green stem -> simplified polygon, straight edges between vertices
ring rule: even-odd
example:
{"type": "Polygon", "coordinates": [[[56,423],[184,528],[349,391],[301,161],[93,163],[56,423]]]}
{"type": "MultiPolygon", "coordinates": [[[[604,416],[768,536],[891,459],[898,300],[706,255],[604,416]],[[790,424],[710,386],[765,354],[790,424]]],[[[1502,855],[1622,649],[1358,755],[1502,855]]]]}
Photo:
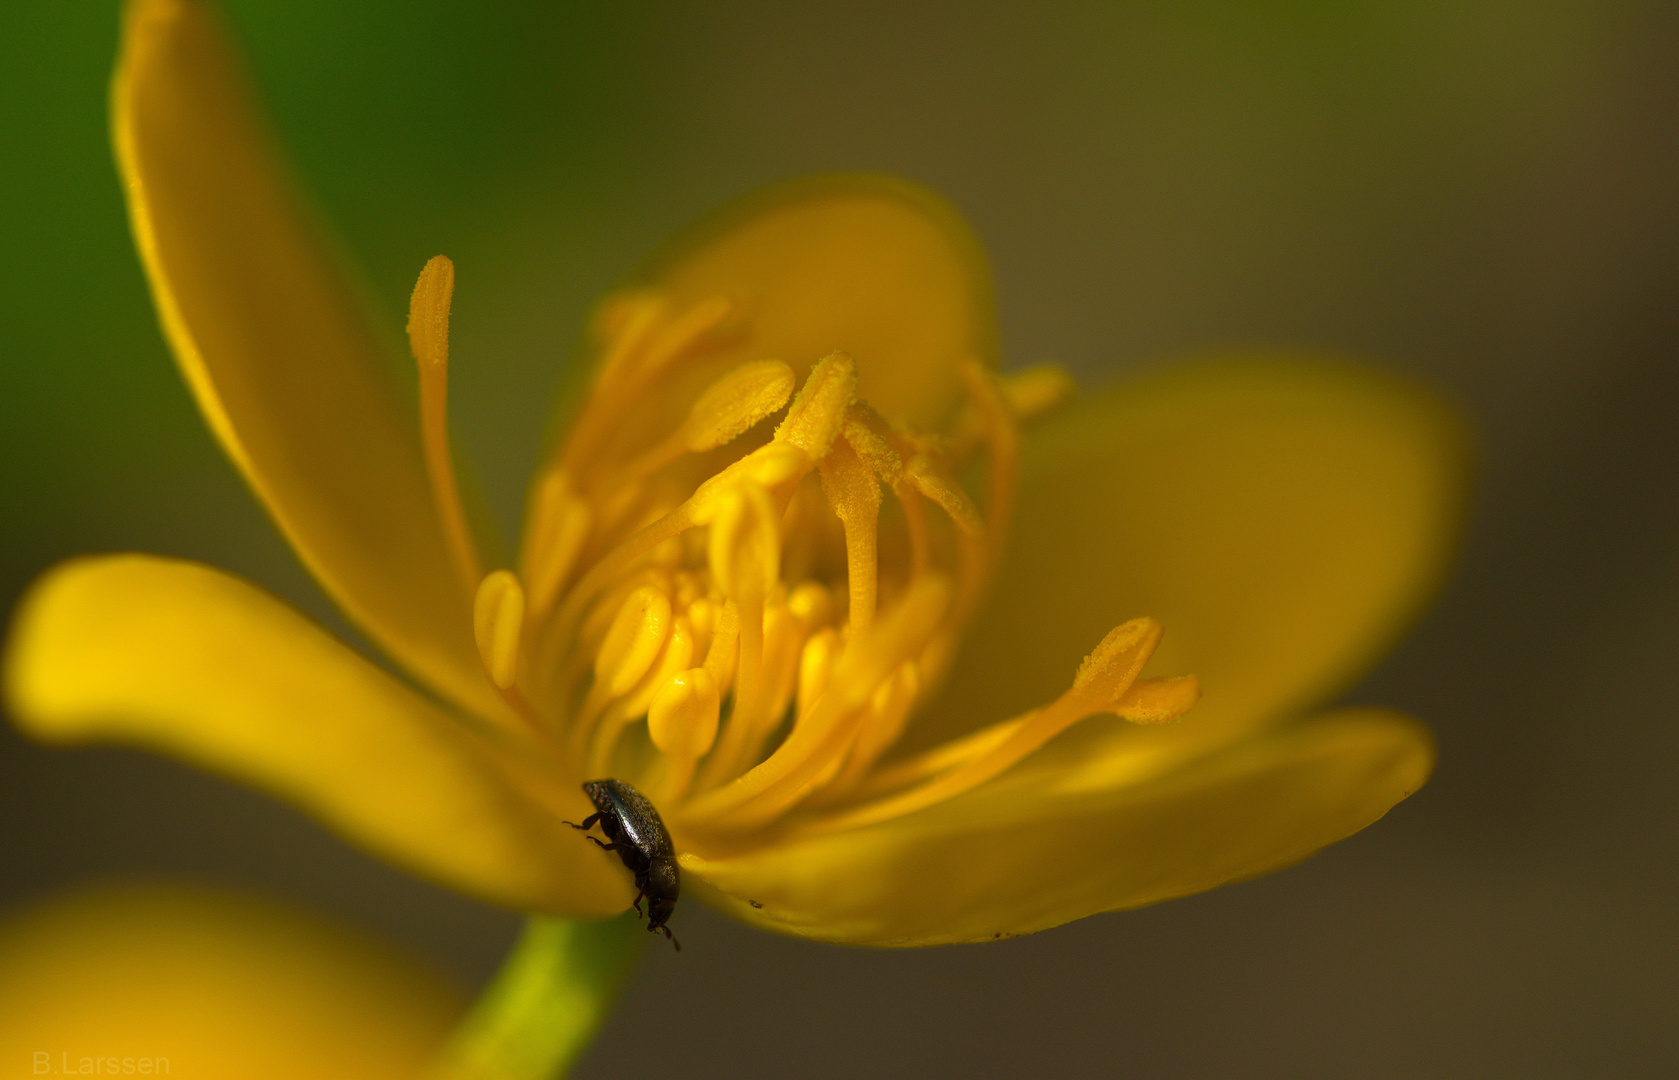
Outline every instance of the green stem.
{"type": "Polygon", "coordinates": [[[648,937],[633,912],[611,920],[587,921],[533,916],[497,975],[449,1039],[429,1080],[559,1080],[592,1041],[648,937]]]}

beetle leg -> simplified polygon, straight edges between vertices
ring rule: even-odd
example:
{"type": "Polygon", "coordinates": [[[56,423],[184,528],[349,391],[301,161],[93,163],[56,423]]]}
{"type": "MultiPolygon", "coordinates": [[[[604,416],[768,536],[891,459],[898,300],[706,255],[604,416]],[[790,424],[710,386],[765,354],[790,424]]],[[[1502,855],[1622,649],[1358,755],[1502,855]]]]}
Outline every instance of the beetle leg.
{"type": "Polygon", "coordinates": [[[633,906],[639,918],[643,914],[640,904],[645,894],[644,890],[639,890],[633,902],[633,906]]]}
{"type": "Polygon", "coordinates": [[[602,850],[609,851],[614,851],[618,850],[618,845],[614,843],[607,843],[592,835],[586,835],[585,838],[599,846],[602,850]]]}
{"type": "Polygon", "coordinates": [[[675,951],[682,952],[682,947],[667,925],[659,927],[664,933],[667,938],[675,947],[675,951]]]}
{"type": "Polygon", "coordinates": [[[586,817],[581,824],[573,823],[568,821],[562,822],[578,830],[586,831],[594,826],[601,818],[602,814],[597,812],[586,817]]]}

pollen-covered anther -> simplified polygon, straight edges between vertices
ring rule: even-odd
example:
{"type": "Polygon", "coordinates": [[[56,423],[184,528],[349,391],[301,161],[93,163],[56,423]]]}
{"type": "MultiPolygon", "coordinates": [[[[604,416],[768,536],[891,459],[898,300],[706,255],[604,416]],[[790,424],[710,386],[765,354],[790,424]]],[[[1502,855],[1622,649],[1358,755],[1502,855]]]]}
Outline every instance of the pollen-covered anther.
{"type": "Polygon", "coordinates": [[[517,577],[510,571],[503,569],[492,572],[484,578],[476,592],[473,613],[474,636],[484,668],[495,685],[502,690],[510,689],[515,682],[526,607],[524,591],[517,577]]]}
{"type": "Polygon", "coordinates": [[[791,368],[780,360],[762,360],[743,364],[720,377],[703,392],[691,407],[685,422],[667,438],[647,451],[625,468],[619,483],[627,483],[642,477],[688,453],[700,453],[728,443],[785,405],[792,393],[796,378],[791,368]]]}
{"type": "Polygon", "coordinates": [[[795,446],[804,451],[811,461],[819,460],[826,454],[843,426],[856,389],[856,366],[851,357],[842,352],[834,352],[815,365],[774,436],[775,440],[795,446]]]}
{"type": "Polygon", "coordinates": [[[680,431],[683,444],[689,452],[701,452],[727,443],[787,403],[795,383],[794,373],[788,365],[778,360],[763,360],[744,364],[718,379],[697,399],[680,431]]]}

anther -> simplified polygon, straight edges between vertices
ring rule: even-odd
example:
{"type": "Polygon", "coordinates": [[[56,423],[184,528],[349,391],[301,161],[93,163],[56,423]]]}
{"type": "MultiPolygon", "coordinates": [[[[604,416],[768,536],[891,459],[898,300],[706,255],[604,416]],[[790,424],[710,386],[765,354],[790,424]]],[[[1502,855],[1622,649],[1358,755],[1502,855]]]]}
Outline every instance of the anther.
{"type": "Polygon", "coordinates": [[[718,379],[696,401],[680,431],[683,446],[690,452],[702,452],[729,442],[787,403],[795,383],[794,373],[788,365],[778,360],[763,360],[744,364],[718,379]]]}
{"type": "Polygon", "coordinates": [[[651,586],[643,586],[630,594],[620,607],[595,658],[594,668],[597,685],[603,694],[614,697],[628,693],[649,669],[663,647],[671,625],[671,605],[665,593],[651,586]]]}
{"type": "MultiPolygon", "coordinates": [[[[1001,774],[1074,723],[1095,713],[1117,711],[1159,641],[1162,627],[1154,620],[1140,617],[1114,628],[1080,666],[1071,689],[1052,703],[1006,724],[1007,735],[977,756],[920,785],[839,814],[822,822],[822,830],[860,827],[895,818],[954,797],[1001,774]]],[[[1193,685],[1179,685],[1159,697],[1170,697],[1193,705],[1193,685]]]]}
{"type": "Polygon", "coordinates": [[[834,616],[834,603],[832,594],[829,589],[813,581],[804,581],[788,594],[787,606],[790,613],[810,632],[831,622],[834,616]]]}
{"type": "Polygon", "coordinates": [[[665,683],[653,699],[648,712],[648,729],[652,742],[661,752],[679,759],[696,760],[709,751],[715,741],[719,725],[720,693],[716,682],[704,667],[682,671],[665,683]]]}
{"type": "Polygon", "coordinates": [[[510,571],[504,569],[493,572],[485,577],[476,591],[473,614],[474,635],[482,662],[493,683],[504,691],[514,686],[526,607],[524,592],[517,577],[510,571]]]}
{"type": "Polygon", "coordinates": [[[648,730],[652,742],[665,756],[667,766],[659,798],[668,806],[685,795],[691,783],[697,761],[711,749],[718,733],[720,709],[720,693],[717,683],[704,667],[686,670],[667,681],[652,702],[648,712],[648,730]]]}
{"type": "Polygon", "coordinates": [[[835,352],[814,365],[773,439],[801,448],[813,462],[825,455],[844,424],[847,411],[855,395],[856,365],[844,352],[835,352]]]}
{"type": "Polygon", "coordinates": [[[1200,686],[1196,676],[1187,675],[1139,679],[1106,709],[1132,723],[1145,725],[1163,723],[1178,719],[1200,699],[1200,686]]]}
{"type": "Polygon", "coordinates": [[[653,701],[668,682],[690,667],[694,657],[694,638],[692,628],[683,616],[675,616],[670,631],[654,663],[631,690],[608,708],[593,736],[588,757],[587,772],[592,775],[611,775],[614,771],[614,753],[625,728],[647,713],[653,701]]]}
{"type": "Polygon", "coordinates": [[[795,707],[795,725],[808,713],[813,703],[825,690],[834,663],[841,649],[841,639],[833,628],[823,628],[807,639],[801,652],[795,707]]]}
{"type": "Polygon", "coordinates": [[[744,364],[727,373],[711,384],[694,403],[684,423],[666,439],[652,447],[625,467],[617,483],[627,484],[671,463],[686,453],[700,453],[729,442],[786,404],[792,393],[795,377],[791,368],[779,360],[763,360],[744,364]]]}
{"type": "Polygon", "coordinates": [[[892,445],[892,432],[888,423],[867,402],[853,402],[848,412],[842,431],[843,437],[863,461],[887,484],[895,486],[900,483],[903,473],[903,461],[892,445]]]}
{"type": "Polygon", "coordinates": [[[1009,411],[1017,421],[1027,421],[1046,413],[1070,397],[1076,389],[1076,382],[1065,369],[1056,364],[1041,364],[1005,375],[1000,378],[1001,395],[1009,411]]]}

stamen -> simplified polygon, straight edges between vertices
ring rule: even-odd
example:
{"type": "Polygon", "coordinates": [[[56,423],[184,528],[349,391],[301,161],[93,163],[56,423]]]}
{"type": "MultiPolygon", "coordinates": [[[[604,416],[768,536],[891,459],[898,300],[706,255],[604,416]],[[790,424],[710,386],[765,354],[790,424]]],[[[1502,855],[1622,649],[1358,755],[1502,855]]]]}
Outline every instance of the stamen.
{"type": "Polygon", "coordinates": [[[834,605],[832,595],[829,589],[812,581],[806,581],[794,588],[787,598],[787,608],[792,615],[799,620],[807,633],[826,625],[832,620],[834,605]]]}
{"type": "MultiPolygon", "coordinates": [[[[852,799],[860,803],[894,793],[991,753],[1006,742],[1035,714],[995,723],[978,731],[876,769],[851,794],[852,799]]],[[[1199,684],[1195,676],[1168,676],[1137,680],[1110,711],[1131,723],[1144,724],[1162,723],[1181,718],[1200,698],[1199,684]]]]}
{"type": "Polygon", "coordinates": [[[646,294],[622,300],[623,313],[613,312],[601,322],[609,340],[606,356],[596,377],[589,400],[580,414],[552,472],[577,477],[583,465],[595,459],[599,444],[622,420],[625,409],[633,408],[646,382],[694,347],[726,318],[733,306],[726,297],[713,297],[693,305],[673,318],[666,319],[668,304],[659,296],[646,294]]]}
{"type": "Polygon", "coordinates": [[[803,796],[824,769],[832,768],[839,753],[856,733],[855,716],[884,677],[921,650],[936,631],[949,606],[951,591],[948,581],[931,572],[913,583],[908,594],[865,634],[853,639],[839,661],[835,664],[826,689],[780,747],[763,762],[729,784],[696,798],[685,811],[685,819],[701,827],[755,827],[773,819],[803,796]]]}
{"type": "MultiPolygon", "coordinates": [[[[895,818],[947,800],[997,776],[1079,720],[1098,712],[1116,711],[1160,639],[1161,627],[1155,620],[1144,618],[1126,622],[1110,632],[1079,668],[1070,690],[1051,704],[1026,715],[1000,744],[922,785],[827,818],[817,826],[822,831],[856,828],[895,818]]],[[[1176,689],[1181,698],[1184,687],[1176,689]]]]}
{"type": "Polygon", "coordinates": [[[632,482],[676,460],[686,453],[700,453],[729,442],[786,404],[795,385],[795,376],[790,367],[777,359],[745,363],[718,379],[701,394],[692,407],[684,424],[666,440],[651,448],[625,468],[619,483],[632,482]]]}
{"type": "Polygon", "coordinates": [[[662,787],[661,800],[666,806],[676,802],[685,795],[698,760],[710,750],[718,732],[720,708],[720,690],[710,674],[704,667],[686,670],[668,681],[653,700],[648,710],[648,728],[651,741],[666,756],[668,764],[662,787]]]}
{"type": "Polygon", "coordinates": [[[983,537],[985,526],[967,493],[933,459],[925,455],[917,455],[909,461],[905,471],[906,478],[915,489],[939,505],[964,534],[972,538],[983,537]]]}
{"type": "Polygon", "coordinates": [[[656,293],[642,292],[619,295],[603,305],[594,328],[599,339],[605,347],[603,359],[594,379],[595,397],[599,397],[623,376],[631,361],[643,348],[668,306],[664,298],[656,293]]]}
{"type": "MultiPolygon", "coordinates": [[[[582,764],[593,746],[596,729],[613,704],[636,687],[662,653],[671,629],[672,612],[667,592],[658,585],[645,582],[618,593],[623,599],[599,605],[584,628],[584,642],[599,641],[593,648],[593,682],[570,724],[568,748],[572,761],[582,764]],[[609,612],[612,619],[602,631],[596,624],[609,612]]],[[[569,699],[572,685],[582,672],[568,669],[560,677],[561,700],[569,699]]]]}
{"type": "Polygon", "coordinates": [[[503,569],[488,574],[477,588],[474,605],[474,629],[477,646],[485,669],[498,689],[507,690],[514,686],[525,613],[525,596],[518,580],[510,571],[503,569]]]}
{"type": "Polygon", "coordinates": [[[878,587],[878,520],[881,503],[880,485],[875,473],[853,449],[847,439],[835,441],[829,452],[818,464],[824,492],[845,530],[849,600],[849,619],[853,634],[865,630],[874,617],[878,587]]]}
{"type": "Polygon", "coordinates": [[[534,622],[550,609],[575,565],[589,534],[591,518],[589,505],[570,491],[569,486],[561,474],[550,474],[540,485],[531,511],[532,519],[523,555],[523,572],[530,585],[530,605],[534,622]]]}
{"type": "Polygon", "coordinates": [[[719,498],[715,517],[711,523],[708,557],[713,581],[725,597],[738,600],[752,596],[761,602],[779,578],[780,537],[776,511],[763,487],[750,483],[742,483],[719,498]]]}
{"type": "Polygon", "coordinates": [[[651,337],[639,364],[635,368],[631,376],[638,384],[658,374],[671,362],[690,350],[704,337],[719,326],[734,308],[733,302],[726,296],[714,296],[693,304],[651,337]]]}
{"type": "Polygon", "coordinates": [[[735,606],[738,613],[738,662],[731,713],[715,751],[706,764],[701,783],[711,786],[734,774],[750,752],[761,726],[761,716],[768,705],[764,669],[764,609],[766,597],[779,578],[780,537],[776,512],[765,489],[747,481],[723,492],[716,498],[716,516],[711,523],[708,556],[713,583],[735,606]]]}
{"type": "Polygon", "coordinates": [[[808,714],[814,702],[826,688],[833,665],[840,653],[841,641],[839,634],[830,627],[815,632],[805,643],[801,652],[795,706],[795,725],[808,714]]]}
{"type": "Polygon", "coordinates": [[[662,591],[648,585],[635,590],[620,607],[595,658],[594,669],[596,683],[608,697],[617,697],[629,692],[650,668],[663,646],[670,631],[672,614],[669,597],[662,591]]]}
{"type": "Polygon", "coordinates": [[[824,802],[843,796],[860,782],[875,763],[897,740],[902,733],[921,688],[921,680],[918,665],[910,660],[875,690],[844,766],[829,783],[820,796],[824,802]]]}
{"type": "Polygon", "coordinates": [[[706,754],[714,743],[719,726],[720,698],[719,687],[704,667],[687,669],[668,681],[654,698],[648,713],[649,734],[654,744],[661,752],[674,757],[696,760],[706,754]]]}
{"type": "Polygon", "coordinates": [[[673,621],[670,633],[656,662],[631,691],[609,709],[595,733],[588,760],[588,773],[597,776],[615,773],[613,761],[617,745],[623,733],[630,724],[647,714],[653,701],[665,685],[689,668],[694,654],[693,632],[685,617],[677,616],[673,621]]]}
{"type": "Polygon", "coordinates": [[[697,400],[679,433],[685,448],[691,452],[702,452],[729,442],[787,403],[796,384],[792,368],[778,360],[763,360],[743,364],[715,381],[697,400]]]}
{"type": "Polygon", "coordinates": [[[863,461],[889,486],[895,486],[901,481],[903,470],[902,459],[891,443],[893,434],[887,422],[867,402],[854,402],[848,411],[842,430],[844,438],[863,461]]]}
{"type": "Polygon", "coordinates": [[[852,359],[843,352],[834,352],[815,365],[774,436],[776,441],[790,444],[804,450],[811,461],[817,461],[826,454],[842,427],[855,394],[856,368],[852,359]]]}
{"type": "Polygon", "coordinates": [[[1076,386],[1074,379],[1064,368],[1054,364],[1041,364],[1004,375],[1000,379],[1002,397],[1010,413],[1017,422],[1025,422],[1043,415],[1062,403],[1074,393],[1076,386]]]}
{"type": "Polygon", "coordinates": [[[411,348],[418,365],[422,451],[443,538],[461,582],[470,596],[475,590],[481,577],[476,549],[459,496],[450,445],[447,418],[447,388],[449,320],[455,269],[447,257],[440,255],[429,260],[419,277],[411,297],[408,331],[411,348]]]}
{"type": "Polygon", "coordinates": [[[706,657],[703,665],[718,687],[720,694],[728,692],[733,682],[733,676],[736,671],[739,629],[738,606],[732,602],[727,602],[717,609],[716,620],[706,657]]]}
{"type": "Polygon", "coordinates": [[[891,794],[945,772],[961,764],[991,752],[1004,743],[1029,717],[1029,715],[999,722],[963,737],[946,742],[915,755],[888,763],[870,773],[850,795],[854,802],[870,801],[884,795],[891,794]]]}
{"type": "Polygon", "coordinates": [[[1012,513],[1018,466],[1018,433],[995,376],[978,362],[970,359],[961,369],[965,385],[980,415],[983,435],[990,451],[986,514],[993,559],[999,555],[1004,531],[1012,513]]]}
{"type": "Polygon", "coordinates": [[[785,604],[777,604],[765,613],[762,670],[762,700],[754,714],[755,729],[745,735],[743,756],[733,770],[736,774],[760,757],[766,740],[783,718],[795,692],[800,661],[807,632],[804,625],[785,604]]]}

